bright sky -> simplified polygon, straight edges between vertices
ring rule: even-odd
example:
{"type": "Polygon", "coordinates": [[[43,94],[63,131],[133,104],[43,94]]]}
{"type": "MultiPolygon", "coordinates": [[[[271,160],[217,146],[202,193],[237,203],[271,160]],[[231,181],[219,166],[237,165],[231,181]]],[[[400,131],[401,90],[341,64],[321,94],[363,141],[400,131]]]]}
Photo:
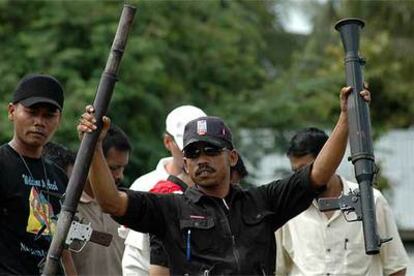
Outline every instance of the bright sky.
{"type": "Polygon", "coordinates": [[[280,10],[279,14],[282,18],[282,23],[287,31],[289,32],[301,34],[309,34],[312,30],[311,18],[311,14],[306,9],[306,5],[303,5],[312,1],[316,1],[320,3],[326,2],[328,0],[290,0],[283,5],[279,6],[280,10]]]}
{"type": "Polygon", "coordinates": [[[284,20],[284,26],[286,30],[286,31],[294,33],[305,34],[309,34],[312,30],[312,26],[309,19],[305,16],[303,11],[301,10],[294,9],[290,9],[286,11],[286,17],[284,20]]]}

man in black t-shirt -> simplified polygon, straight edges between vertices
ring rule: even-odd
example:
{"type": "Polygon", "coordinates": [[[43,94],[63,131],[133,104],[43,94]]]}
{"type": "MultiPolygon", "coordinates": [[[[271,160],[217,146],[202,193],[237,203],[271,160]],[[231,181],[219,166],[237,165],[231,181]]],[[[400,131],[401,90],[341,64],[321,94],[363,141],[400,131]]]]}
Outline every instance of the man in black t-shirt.
{"type": "Polygon", "coordinates": [[[39,264],[46,255],[53,235],[56,230],[57,215],[60,210],[60,200],[63,193],[67,178],[64,172],[50,161],[43,158],[41,154],[44,145],[50,140],[60,123],[64,99],[63,90],[59,82],[51,76],[34,74],[26,76],[21,80],[13,94],[12,102],[8,106],[8,118],[13,124],[14,130],[13,137],[9,143],[0,147],[0,275],[40,275],[39,264]]]}

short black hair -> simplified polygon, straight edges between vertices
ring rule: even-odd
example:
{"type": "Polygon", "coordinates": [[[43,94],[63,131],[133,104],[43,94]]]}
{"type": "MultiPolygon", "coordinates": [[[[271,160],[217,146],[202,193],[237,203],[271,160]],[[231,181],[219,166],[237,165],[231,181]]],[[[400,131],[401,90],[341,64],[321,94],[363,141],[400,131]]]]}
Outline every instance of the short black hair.
{"type": "Polygon", "coordinates": [[[42,155],[47,159],[48,159],[65,171],[66,171],[69,166],[74,165],[76,157],[76,153],[75,152],[60,144],[55,143],[51,142],[48,142],[43,148],[42,155]]]}
{"type": "Polygon", "coordinates": [[[301,130],[296,133],[289,142],[289,146],[287,152],[287,156],[301,157],[310,154],[312,154],[315,158],[319,153],[328,139],[328,135],[322,130],[314,127],[310,127],[301,130]]]}
{"type": "Polygon", "coordinates": [[[119,127],[112,123],[111,124],[111,125],[107,133],[107,134],[103,140],[103,148],[104,156],[107,157],[107,155],[108,151],[112,148],[114,148],[119,151],[126,152],[131,152],[132,148],[128,137],[124,131],[119,127]]]}
{"type": "Polygon", "coordinates": [[[237,152],[238,156],[238,160],[235,166],[232,166],[231,169],[232,171],[236,171],[239,174],[240,178],[241,179],[242,179],[248,176],[248,172],[246,168],[243,160],[242,159],[240,154],[238,153],[237,152]]]}

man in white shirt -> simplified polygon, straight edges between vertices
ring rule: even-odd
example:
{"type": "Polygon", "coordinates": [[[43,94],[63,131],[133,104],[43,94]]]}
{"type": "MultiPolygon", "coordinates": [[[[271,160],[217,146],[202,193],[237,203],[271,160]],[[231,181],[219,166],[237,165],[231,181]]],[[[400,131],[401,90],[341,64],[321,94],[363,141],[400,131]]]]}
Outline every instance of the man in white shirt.
{"type": "MultiPolygon", "coordinates": [[[[184,127],[189,121],[206,115],[202,110],[194,106],[188,105],[184,105],[176,108],[169,113],[166,119],[166,130],[163,138],[163,142],[166,149],[171,153],[171,157],[162,158],[157,165],[156,169],[140,177],[131,185],[131,189],[139,191],[148,191],[161,180],[167,180],[169,175],[177,176],[183,171],[183,156],[182,152],[184,127]]],[[[120,233],[126,236],[125,245],[125,249],[122,260],[122,265],[123,275],[149,275],[150,263],[150,253],[149,238],[148,234],[144,234],[130,230],[121,229],[120,233]]],[[[162,270],[159,270],[157,274],[166,272],[162,270]]],[[[160,266],[154,269],[163,269],[160,266]]]]}
{"type": "MultiPolygon", "coordinates": [[[[408,257],[400,238],[390,207],[384,197],[378,190],[374,189],[374,197],[379,236],[383,238],[392,237],[392,241],[382,244],[379,255],[365,255],[362,222],[347,222],[340,211],[320,212],[315,199],[308,209],[289,221],[281,228],[276,231],[277,253],[276,268],[276,275],[405,275],[408,262],[408,257]]],[[[323,131],[315,128],[307,128],[297,133],[292,139],[287,153],[294,171],[313,162],[325,143],[328,137],[323,131]]],[[[319,197],[337,197],[342,193],[347,193],[358,188],[358,184],[349,181],[338,175],[333,175],[327,185],[327,190],[319,197]]]]}

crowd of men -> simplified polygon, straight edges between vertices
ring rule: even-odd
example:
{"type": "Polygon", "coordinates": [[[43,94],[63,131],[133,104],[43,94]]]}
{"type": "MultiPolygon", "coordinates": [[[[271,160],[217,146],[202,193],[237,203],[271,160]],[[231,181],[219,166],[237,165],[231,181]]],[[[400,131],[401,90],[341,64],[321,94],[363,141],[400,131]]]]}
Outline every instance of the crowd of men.
{"type": "MultiPolygon", "coordinates": [[[[359,93],[364,100],[370,101],[370,91],[354,91],[349,87],[340,89],[340,114],[336,125],[329,138],[321,129],[310,128],[299,131],[292,139],[287,154],[292,167],[292,174],[268,184],[246,189],[238,184],[248,173],[234,143],[231,131],[222,118],[207,115],[200,109],[191,105],[182,105],[171,111],[165,121],[165,130],[162,141],[170,156],[160,160],[155,169],[134,181],[129,189],[120,188],[132,149],[128,136],[107,117],[102,118],[104,125],[97,142],[88,177],[79,203],[77,216],[80,221],[90,223],[94,230],[111,234],[113,238],[108,247],[88,242],[77,251],[70,247],[62,253],[60,274],[73,275],[349,275],[405,275],[408,259],[388,203],[379,191],[374,191],[378,229],[381,237],[393,237],[392,241],[383,244],[379,255],[366,255],[364,251],[362,224],[358,222],[348,223],[339,211],[321,213],[315,200],[319,197],[337,197],[357,188],[356,184],[338,175],[336,170],[344,155],[348,136],[347,100],[350,93],[359,93]]],[[[13,125],[13,138],[0,148],[0,275],[39,275],[54,233],[62,199],[74,162],[76,154],[65,147],[50,142],[63,117],[64,91],[58,80],[49,75],[29,74],[19,82],[8,105],[8,118],[13,125]]],[[[80,136],[97,130],[93,106],[87,106],[76,129],[80,136]]]]}

